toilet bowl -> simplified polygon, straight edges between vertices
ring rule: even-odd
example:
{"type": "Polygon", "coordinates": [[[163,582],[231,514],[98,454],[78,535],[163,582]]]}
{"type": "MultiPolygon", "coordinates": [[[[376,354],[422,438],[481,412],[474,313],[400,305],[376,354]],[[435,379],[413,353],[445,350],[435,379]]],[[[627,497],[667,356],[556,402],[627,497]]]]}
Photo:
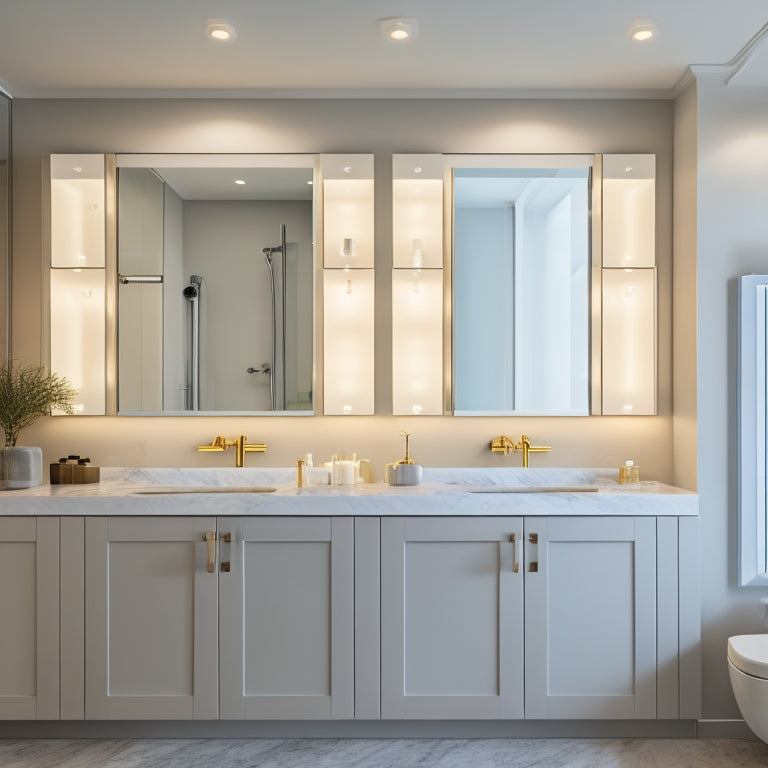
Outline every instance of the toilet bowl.
{"type": "Polygon", "coordinates": [[[745,721],[752,731],[764,742],[768,742],[768,634],[738,635],[728,639],[728,663],[731,685],[740,711],[745,721]]]}

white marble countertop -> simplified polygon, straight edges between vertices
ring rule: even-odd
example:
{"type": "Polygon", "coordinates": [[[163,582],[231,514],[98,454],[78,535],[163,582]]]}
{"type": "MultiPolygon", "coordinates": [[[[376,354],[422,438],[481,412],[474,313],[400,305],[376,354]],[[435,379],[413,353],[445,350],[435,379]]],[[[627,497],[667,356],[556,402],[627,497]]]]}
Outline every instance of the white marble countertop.
{"type": "Polygon", "coordinates": [[[22,490],[0,492],[0,515],[160,516],[201,515],[232,516],[267,515],[325,516],[474,515],[588,515],[677,516],[698,514],[698,494],[653,481],[618,485],[616,469],[426,468],[423,483],[417,486],[394,487],[383,483],[296,488],[296,469],[264,468],[221,469],[163,468],[101,468],[101,483],[80,485],[48,485],[22,490]],[[274,488],[274,492],[253,492],[255,488],[274,488]]]}

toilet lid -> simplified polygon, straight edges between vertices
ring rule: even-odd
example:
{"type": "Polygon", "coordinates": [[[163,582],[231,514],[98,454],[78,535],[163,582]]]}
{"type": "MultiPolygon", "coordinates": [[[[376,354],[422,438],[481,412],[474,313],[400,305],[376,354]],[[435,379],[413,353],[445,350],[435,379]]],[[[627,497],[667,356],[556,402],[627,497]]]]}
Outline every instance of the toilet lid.
{"type": "Polygon", "coordinates": [[[768,634],[738,635],[728,639],[728,658],[737,668],[749,675],[760,678],[768,679],[768,634]]]}

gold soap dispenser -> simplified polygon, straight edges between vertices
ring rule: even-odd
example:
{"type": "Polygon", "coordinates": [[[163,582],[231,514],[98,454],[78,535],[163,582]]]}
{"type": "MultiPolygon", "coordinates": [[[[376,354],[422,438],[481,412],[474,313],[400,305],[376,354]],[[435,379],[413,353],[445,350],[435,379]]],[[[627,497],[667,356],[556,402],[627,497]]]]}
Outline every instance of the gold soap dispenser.
{"type": "Polygon", "coordinates": [[[417,485],[421,483],[423,476],[423,469],[422,465],[414,463],[410,457],[409,446],[410,433],[403,431],[400,435],[405,437],[405,457],[396,462],[387,464],[384,471],[385,480],[389,485],[402,486],[417,485]]]}

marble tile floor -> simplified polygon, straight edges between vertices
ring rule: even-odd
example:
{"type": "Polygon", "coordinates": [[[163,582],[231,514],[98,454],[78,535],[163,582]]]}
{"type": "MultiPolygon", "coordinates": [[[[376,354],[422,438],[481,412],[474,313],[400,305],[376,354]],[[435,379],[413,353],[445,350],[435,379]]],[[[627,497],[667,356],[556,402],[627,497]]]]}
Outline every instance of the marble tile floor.
{"type": "Polygon", "coordinates": [[[730,739],[625,739],[0,739],[0,768],[251,768],[548,768],[749,768],[768,765],[768,745],[758,741],[730,739]]]}

